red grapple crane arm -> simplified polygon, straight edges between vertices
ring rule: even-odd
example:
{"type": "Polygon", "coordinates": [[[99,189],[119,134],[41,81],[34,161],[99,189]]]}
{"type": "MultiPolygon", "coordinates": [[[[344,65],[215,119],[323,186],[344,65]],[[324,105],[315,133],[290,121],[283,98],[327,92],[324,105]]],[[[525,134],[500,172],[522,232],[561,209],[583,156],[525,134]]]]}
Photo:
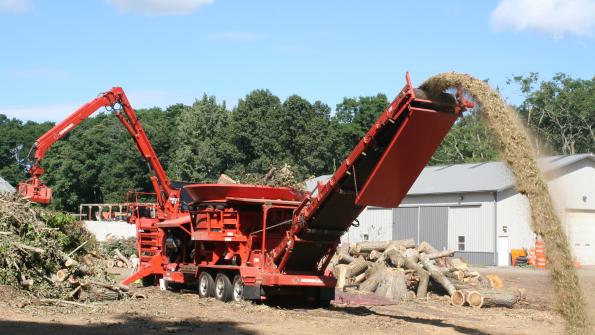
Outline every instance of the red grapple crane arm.
{"type": "Polygon", "coordinates": [[[31,178],[24,183],[19,184],[19,192],[34,202],[49,203],[51,199],[51,191],[41,180],[44,171],[40,164],[49,148],[56,142],[65,136],[99,109],[103,107],[113,110],[117,110],[116,115],[133,139],[139,151],[148,163],[155,175],[151,177],[153,186],[157,195],[157,200],[161,208],[168,206],[166,202],[169,197],[170,206],[175,206],[179,197],[179,191],[173,188],[136,114],[130,104],[127,97],[122,88],[115,87],[110,90],[101,94],[96,98],[84,105],[44,134],[35,142],[32,148],[34,150],[33,161],[27,166],[27,171],[31,178]]]}

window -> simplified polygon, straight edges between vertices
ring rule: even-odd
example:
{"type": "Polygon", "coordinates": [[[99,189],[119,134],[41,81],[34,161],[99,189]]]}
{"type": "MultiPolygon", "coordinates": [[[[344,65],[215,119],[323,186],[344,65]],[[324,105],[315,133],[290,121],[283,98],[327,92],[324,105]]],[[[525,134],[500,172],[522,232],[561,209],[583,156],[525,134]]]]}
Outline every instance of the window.
{"type": "Polygon", "coordinates": [[[368,241],[369,239],[369,235],[367,234],[363,234],[363,239],[364,241],[368,241]]]}
{"type": "Polygon", "coordinates": [[[465,236],[458,236],[458,251],[465,251],[465,236]]]}

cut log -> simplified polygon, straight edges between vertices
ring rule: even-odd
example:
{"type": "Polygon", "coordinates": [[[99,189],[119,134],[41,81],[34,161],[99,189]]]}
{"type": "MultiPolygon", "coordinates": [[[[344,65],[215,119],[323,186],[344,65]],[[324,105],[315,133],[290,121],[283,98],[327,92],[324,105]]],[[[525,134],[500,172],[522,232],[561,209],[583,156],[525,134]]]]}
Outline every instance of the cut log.
{"type": "Polygon", "coordinates": [[[402,269],[388,268],[383,271],[381,280],[380,280],[374,294],[396,301],[406,300],[408,291],[406,285],[405,275],[402,269]]]}
{"type": "Polygon", "coordinates": [[[347,273],[347,277],[354,277],[364,272],[368,269],[370,263],[366,261],[361,259],[357,259],[357,260],[350,264],[349,265],[348,271],[347,273]]]}
{"type": "Polygon", "coordinates": [[[377,288],[384,274],[384,270],[386,269],[386,265],[382,263],[376,263],[372,268],[368,270],[368,276],[366,280],[362,282],[359,286],[359,290],[365,292],[374,292],[377,288]]]}
{"type": "Polygon", "coordinates": [[[122,291],[126,292],[129,291],[129,287],[126,285],[120,284],[116,284],[114,285],[100,282],[91,280],[88,280],[88,283],[92,285],[98,286],[104,288],[114,291],[122,291]]]}
{"type": "Polygon", "coordinates": [[[450,299],[450,303],[454,306],[464,306],[467,302],[467,298],[469,291],[467,290],[463,290],[457,289],[451,294],[450,299]]]}
{"type": "Polygon", "coordinates": [[[460,271],[467,271],[468,269],[468,265],[464,262],[461,260],[457,258],[455,258],[451,260],[451,263],[452,267],[460,271]]]}
{"type": "Polygon", "coordinates": [[[93,257],[91,254],[86,254],[88,255],[83,256],[83,261],[85,264],[86,265],[90,267],[94,266],[93,257]]]}
{"type": "Polygon", "coordinates": [[[118,249],[115,249],[114,252],[115,254],[118,258],[120,260],[125,264],[127,268],[132,268],[133,266],[129,259],[122,254],[118,249]]]}
{"type": "Polygon", "coordinates": [[[461,282],[465,279],[464,274],[462,271],[456,271],[450,272],[452,271],[447,271],[443,273],[448,277],[452,279],[454,279],[461,282]]]}
{"type": "Polygon", "coordinates": [[[360,274],[353,278],[353,284],[359,284],[363,282],[366,278],[367,276],[366,272],[364,272],[360,274]]]}
{"type": "Polygon", "coordinates": [[[79,263],[72,259],[67,259],[64,264],[64,266],[68,268],[74,266],[74,265],[79,263]]]}
{"type": "Polygon", "coordinates": [[[503,306],[511,308],[521,299],[522,295],[521,291],[497,290],[490,290],[485,289],[481,290],[477,290],[469,291],[467,298],[467,303],[471,306],[476,308],[489,307],[499,306],[503,306]]]}
{"type": "Polygon", "coordinates": [[[117,260],[116,264],[118,268],[122,268],[125,267],[125,263],[120,260],[117,260]]]}
{"type": "Polygon", "coordinates": [[[67,281],[68,279],[69,284],[71,284],[73,286],[78,286],[79,284],[78,280],[75,278],[71,276],[68,276],[67,281]]]}
{"type": "Polygon", "coordinates": [[[427,294],[428,287],[430,275],[423,267],[418,264],[418,252],[414,249],[409,249],[404,253],[405,264],[405,268],[415,270],[419,279],[419,283],[416,291],[417,298],[425,298],[427,294]]]}
{"type": "Polygon", "coordinates": [[[446,250],[442,251],[436,252],[429,254],[427,254],[426,257],[431,260],[433,259],[447,257],[451,257],[454,255],[454,251],[446,250]]]}
{"type": "Polygon", "coordinates": [[[377,250],[373,250],[369,252],[368,258],[370,261],[374,261],[378,259],[381,254],[381,252],[377,250]]]}
{"type": "Polygon", "coordinates": [[[10,242],[19,249],[26,251],[28,251],[40,254],[44,254],[45,252],[45,250],[41,248],[30,246],[22,243],[16,242],[10,242]]]}
{"type": "Polygon", "coordinates": [[[333,270],[333,274],[337,279],[336,288],[339,289],[343,289],[343,288],[347,283],[347,273],[349,269],[350,266],[347,264],[337,264],[333,270]]]}
{"type": "Polygon", "coordinates": [[[384,252],[386,253],[391,264],[395,267],[399,268],[403,268],[405,264],[405,258],[403,254],[400,249],[394,248],[390,248],[392,249],[388,249],[384,252]]]}
{"type": "Polygon", "coordinates": [[[82,301],[96,302],[99,301],[110,301],[119,300],[121,296],[119,292],[111,291],[84,291],[80,292],[79,299],[82,301]]]}
{"type": "Polygon", "coordinates": [[[56,272],[56,277],[59,282],[62,282],[67,279],[70,274],[70,273],[68,269],[61,269],[56,272]]]}
{"type": "Polygon", "coordinates": [[[111,268],[115,267],[115,261],[110,259],[111,260],[107,260],[106,262],[106,266],[107,268],[111,268]]]}
{"type": "Polygon", "coordinates": [[[342,253],[339,253],[338,255],[338,259],[340,263],[350,264],[356,260],[356,258],[350,255],[342,253]]]}
{"type": "Polygon", "coordinates": [[[450,281],[444,274],[443,272],[439,270],[437,266],[431,263],[429,259],[423,255],[420,255],[419,259],[423,266],[429,273],[433,280],[442,286],[450,296],[456,289],[450,281]]]}
{"type": "Polygon", "coordinates": [[[341,243],[338,249],[337,253],[340,254],[349,255],[350,248],[350,244],[348,242],[344,242],[342,243],[341,243]]]}
{"type": "Polygon", "coordinates": [[[405,240],[400,240],[378,241],[367,241],[359,242],[355,245],[354,252],[358,253],[367,252],[371,252],[372,250],[383,251],[390,246],[397,246],[401,245],[407,248],[411,248],[415,247],[415,243],[413,239],[409,239],[405,240]]]}
{"type": "MultiPolygon", "coordinates": [[[[432,245],[425,241],[422,241],[417,248],[417,249],[420,254],[423,253],[427,255],[434,254],[438,253],[439,251],[435,249],[432,245]]],[[[437,258],[435,263],[441,267],[451,268],[452,266],[450,258],[437,258]]]]}

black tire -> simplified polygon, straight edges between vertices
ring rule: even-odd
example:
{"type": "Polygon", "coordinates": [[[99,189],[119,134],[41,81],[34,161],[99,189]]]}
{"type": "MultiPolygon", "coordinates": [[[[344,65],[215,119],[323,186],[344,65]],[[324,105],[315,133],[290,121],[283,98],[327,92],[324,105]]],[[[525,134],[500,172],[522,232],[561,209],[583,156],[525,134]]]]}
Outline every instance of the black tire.
{"type": "Polygon", "coordinates": [[[215,279],[215,298],[223,302],[227,302],[231,300],[233,293],[233,289],[232,282],[226,274],[219,272],[215,279]]]}
{"type": "Polygon", "coordinates": [[[312,305],[312,307],[319,308],[329,308],[331,305],[331,300],[316,300],[312,305]]]}
{"type": "Polygon", "coordinates": [[[168,283],[167,285],[167,289],[174,292],[180,292],[183,287],[183,284],[179,283],[168,283]]]}
{"type": "Polygon", "coordinates": [[[204,271],[199,274],[197,288],[199,297],[206,298],[213,297],[215,293],[215,282],[212,276],[209,272],[204,271]]]}
{"type": "Polygon", "coordinates": [[[233,282],[232,291],[232,300],[238,302],[243,300],[243,289],[244,285],[242,279],[240,275],[236,275],[234,278],[233,282]]]}
{"type": "Polygon", "coordinates": [[[142,278],[141,279],[142,286],[145,287],[153,286],[155,285],[156,279],[154,275],[150,275],[142,278]]]}

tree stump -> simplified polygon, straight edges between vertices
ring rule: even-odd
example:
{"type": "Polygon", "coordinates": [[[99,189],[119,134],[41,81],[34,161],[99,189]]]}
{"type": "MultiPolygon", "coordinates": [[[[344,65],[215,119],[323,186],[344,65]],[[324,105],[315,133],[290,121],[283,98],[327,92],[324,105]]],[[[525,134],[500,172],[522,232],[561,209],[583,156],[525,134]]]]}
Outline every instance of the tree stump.
{"type": "Polygon", "coordinates": [[[408,291],[406,286],[406,282],[404,270],[392,268],[388,268],[384,269],[382,277],[375,291],[375,294],[396,301],[406,300],[408,291]]]}

